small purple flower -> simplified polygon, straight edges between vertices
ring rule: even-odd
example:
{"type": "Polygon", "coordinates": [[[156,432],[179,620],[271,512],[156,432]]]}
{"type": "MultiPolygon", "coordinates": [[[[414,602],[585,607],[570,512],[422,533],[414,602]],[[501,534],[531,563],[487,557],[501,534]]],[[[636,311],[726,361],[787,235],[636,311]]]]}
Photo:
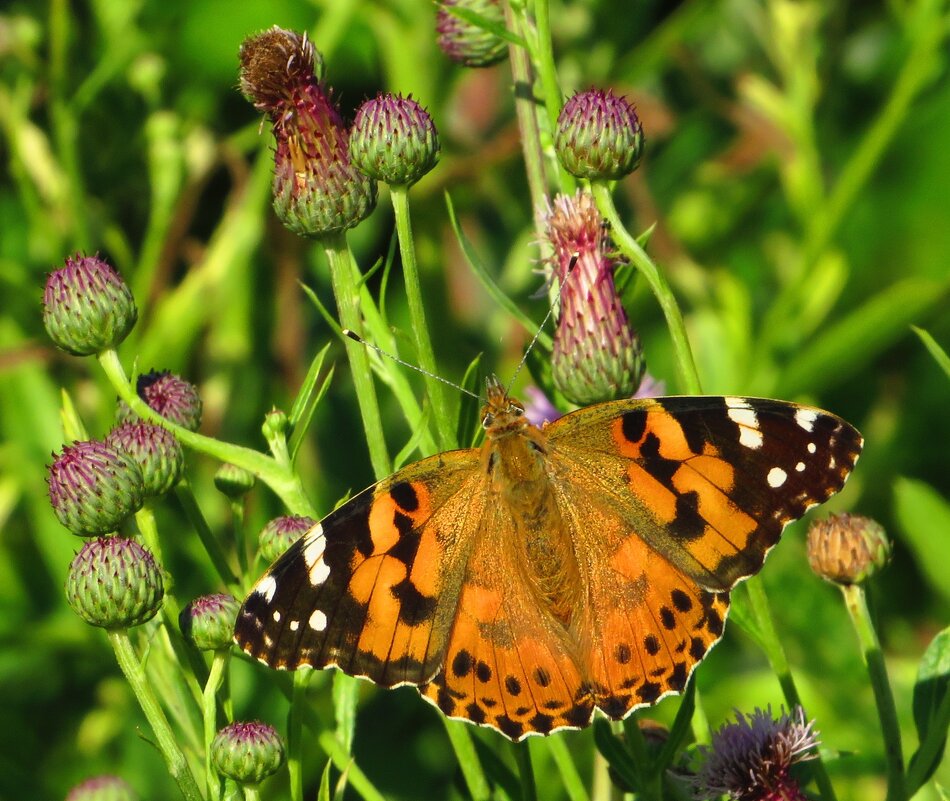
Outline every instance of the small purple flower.
{"type": "Polygon", "coordinates": [[[351,160],[361,172],[374,179],[392,185],[408,186],[415,183],[436,165],[440,148],[438,133],[428,112],[410,96],[405,98],[399,95],[381,94],[374,99],[364,102],[358,110],[350,133],[349,144],[351,160]]]}
{"type": "Polygon", "coordinates": [[[109,445],[130,455],[141,468],[144,480],[145,494],[149,497],[162,495],[169,491],[181,478],[184,468],[184,454],[181,445],[175,436],[165,428],[144,422],[128,422],[118,426],[110,432],[105,441],[109,445]]]}
{"type": "Polygon", "coordinates": [[[307,516],[290,515],[275,518],[269,521],[259,533],[259,548],[262,558],[268,562],[273,562],[304,534],[315,525],[316,521],[307,516]]]}
{"type": "MultiPolygon", "coordinates": [[[[202,404],[197,387],[169,371],[154,371],[138,376],[136,386],[138,395],[149,407],[168,420],[191,431],[197,431],[201,423],[202,404]]],[[[119,423],[136,422],[140,419],[124,402],[120,402],[117,411],[117,419],[119,423]]]]}
{"type": "Polygon", "coordinates": [[[90,778],[73,787],[66,796],[66,801],[137,801],[138,797],[129,785],[121,778],[109,774],[90,778]]]}
{"type": "Polygon", "coordinates": [[[234,722],[218,731],[211,745],[211,753],[213,764],[219,773],[242,784],[255,784],[277,771],[284,761],[284,746],[281,737],[272,726],[258,721],[251,722],[234,722]]]}
{"type": "Polygon", "coordinates": [[[806,801],[806,797],[790,770],[794,764],[816,758],[814,750],[820,741],[811,721],[806,723],[802,707],[796,707],[792,713],[783,713],[776,721],[769,706],[765,711],[757,708],[749,717],[736,710],[736,722],[723,725],[713,736],[711,747],[701,746],[699,750],[705,761],[697,774],[691,779],[697,799],[711,799],[725,794],[734,801],[806,801]]]}
{"type": "Polygon", "coordinates": [[[217,650],[229,648],[232,640],[235,623],[240,606],[239,602],[230,594],[209,594],[195,599],[182,610],[179,616],[179,626],[183,634],[200,650],[217,650]]]}
{"type": "Polygon", "coordinates": [[[488,67],[506,58],[508,51],[508,45],[506,41],[493,32],[465,20],[450,11],[451,7],[457,7],[472,11],[494,23],[505,25],[504,8],[501,0],[440,0],[437,5],[436,20],[437,43],[439,48],[453,61],[464,66],[475,68],[488,67]]]}
{"type": "Polygon", "coordinates": [[[625,98],[616,96],[612,91],[592,90],[577,93],[567,100],[558,117],[555,139],[555,150],[564,168],[574,176],[594,180],[617,180],[631,173],[639,164],[644,141],[641,123],[635,109],[625,98]]]}

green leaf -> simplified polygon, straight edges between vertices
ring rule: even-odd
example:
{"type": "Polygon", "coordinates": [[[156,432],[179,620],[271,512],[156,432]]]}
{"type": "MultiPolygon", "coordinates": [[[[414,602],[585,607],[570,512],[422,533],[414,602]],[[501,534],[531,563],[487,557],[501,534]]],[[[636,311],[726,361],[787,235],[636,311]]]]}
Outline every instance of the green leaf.
{"type": "Polygon", "coordinates": [[[916,333],[937,363],[943,370],[949,379],[950,377],[950,356],[946,352],[936,341],[929,332],[916,326],[911,325],[911,329],[916,333]]]}
{"type": "Polygon", "coordinates": [[[893,284],[837,323],[826,327],[821,335],[807,345],[789,363],[783,371],[776,390],[779,397],[790,397],[806,392],[817,392],[846,379],[864,367],[884,350],[903,337],[909,325],[924,316],[947,295],[949,283],[913,278],[893,284]]]}
{"type": "Polygon", "coordinates": [[[72,397],[66,389],[61,389],[61,405],[60,414],[63,430],[67,441],[88,440],[89,435],[72,399],[72,397]]]}
{"type": "Polygon", "coordinates": [[[332,693],[336,724],[336,738],[348,754],[352,752],[352,744],[355,731],[356,709],[359,692],[359,685],[358,680],[345,674],[340,671],[336,671],[333,676],[333,682],[332,693]]]}
{"type": "Polygon", "coordinates": [[[911,759],[908,775],[909,791],[911,795],[931,777],[940,763],[945,749],[948,729],[950,725],[950,682],[950,626],[935,636],[926,650],[920,662],[913,694],[913,712],[920,745],[911,759]]]}
{"type": "Polygon", "coordinates": [[[894,492],[896,517],[905,541],[910,548],[917,564],[933,589],[950,603],[950,585],[947,581],[947,566],[950,562],[950,539],[945,535],[950,529],[950,503],[928,484],[920,480],[903,477],[895,481],[894,492]]]}
{"type": "Polygon", "coordinates": [[[765,651],[765,637],[757,621],[757,616],[752,608],[746,585],[744,583],[737,586],[732,592],[728,620],[735,624],[761,648],[765,651]]]}
{"type": "Polygon", "coordinates": [[[331,801],[330,786],[330,774],[332,761],[328,759],[321,777],[320,786],[318,792],[317,801],[331,801]]]}
{"type": "Polygon", "coordinates": [[[486,31],[510,43],[520,47],[527,48],[526,43],[523,38],[508,30],[504,24],[490,19],[462,5],[451,5],[446,4],[439,6],[444,10],[469,24],[486,31]]]}
{"type": "Polygon", "coordinates": [[[615,736],[608,722],[602,719],[596,719],[593,725],[593,734],[595,745],[611,767],[628,787],[634,790],[641,785],[638,767],[619,738],[615,736]]]}
{"type": "Polygon", "coordinates": [[[691,729],[692,719],[695,708],[695,700],[696,692],[695,673],[691,677],[683,694],[673,723],[670,729],[669,735],[660,752],[654,764],[654,769],[661,774],[665,772],[672,763],[681,746],[691,729]]]}
{"type": "Polygon", "coordinates": [[[481,432],[480,422],[478,418],[481,404],[480,397],[480,391],[484,384],[485,377],[481,367],[482,354],[478,354],[469,364],[460,384],[462,388],[473,393],[476,398],[464,393],[461,398],[456,435],[456,440],[464,446],[473,446],[481,432]]]}
{"type": "Polygon", "coordinates": [[[297,425],[293,427],[289,443],[289,451],[292,464],[293,463],[303,439],[309,428],[315,410],[327,392],[332,381],[335,371],[335,367],[331,367],[313,396],[310,404],[304,411],[297,425]]]}

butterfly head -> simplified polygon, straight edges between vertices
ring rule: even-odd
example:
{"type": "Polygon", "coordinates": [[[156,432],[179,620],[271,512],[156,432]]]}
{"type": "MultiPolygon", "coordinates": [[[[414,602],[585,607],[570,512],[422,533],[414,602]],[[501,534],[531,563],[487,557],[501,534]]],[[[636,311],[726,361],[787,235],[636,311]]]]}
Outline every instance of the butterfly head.
{"type": "Polygon", "coordinates": [[[510,397],[507,390],[500,382],[496,376],[490,375],[486,382],[486,392],[487,398],[481,412],[481,423],[488,439],[495,440],[511,434],[520,432],[530,425],[525,415],[524,406],[517,400],[510,397]]]}

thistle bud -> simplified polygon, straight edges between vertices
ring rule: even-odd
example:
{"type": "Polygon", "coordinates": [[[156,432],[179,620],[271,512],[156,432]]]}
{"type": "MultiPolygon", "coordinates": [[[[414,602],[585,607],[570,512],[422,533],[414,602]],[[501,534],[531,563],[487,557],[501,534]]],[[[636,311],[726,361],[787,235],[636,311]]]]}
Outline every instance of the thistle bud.
{"type": "Polygon", "coordinates": [[[558,117],[555,136],[555,149],[559,160],[567,171],[578,178],[616,180],[629,174],[638,166],[643,146],[642,127],[634,107],[623,98],[615,95],[610,91],[591,90],[573,95],[565,104],[558,117]]]}
{"type": "Polygon", "coordinates": [[[50,274],[45,285],[43,304],[43,321],[49,335],[56,345],[70,353],[81,356],[90,355],[114,348],[124,340],[137,320],[137,310],[130,290],[121,277],[108,263],[97,257],[83,257],[66,258],[65,266],[50,274]]]}
{"type": "Polygon", "coordinates": [[[828,581],[844,585],[861,583],[886,565],[891,555],[891,544],[882,526],[872,519],[856,515],[840,514],[813,522],[808,531],[807,546],[809,564],[815,574],[828,581]]]}
{"type": "Polygon", "coordinates": [[[107,537],[87,541],[69,566],[66,584],[67,600],[72,609],[89,624],[110,629],[125,628],[141,624],[151,619],[160,608],[164,593],[162,572],[150,552],[134,540],[117,537],[107,537]]]}
{"type": "Polygon", "coordinates": [[[265,439],[269,442],[273,441],[276,437],[285,437],[290,428],[290,422],[287,413],[280,409],[272,408],[265,416],[264,422],[262,428],[265,439]]]}
{"type": "Polygon", "coordinates": [[[274,728],[264,723],[256,722],[235,722],[218,731],[211,745],[211,754],[213,763],[217,771],[224,776],[242,784],[256,784],[276,772],[284,762],[284,746],[281,738],[274,728]]]}
{"type": "Polygon", "coordinates": [[[232,640],[236,620],[240,605],[234,597],[228,594],[212,594],[197,598],[187,605],[179,615],[179,626],[184,636],[200,650],[216,650],[229,648],[232,640]]]}
{"type": "Polygon", "coordinates": [[[127,517],[140,509],[144,500],[145,490],[141,469],[130,455],[101,441],[81,441],[65,447],[49,467],[47,483],[50,501],[56,516],[65,527],[79,536],[92,536],[115,531],[127,517]]]}
{"type": "Polygon", "coordinates": [[[273,562],[280,556],[305,533],[315,525],[316,521],[309,517],[292,515],[277,517],[266,524],[259,534],[259,551],[263,559],[267,562],[273,562]]]}
{"type": "Polygon", "coordinates": [[[301,236],[321,236],[353,227],[370,214],[376,203],[376,185],[350,164],[347,132],[339,113],[317,75],[322,72],[322,59],[306,36],[275,27],[244,40],[240,49],[240,84],[242,92],[255,107],[269,116],[276,141],[273,189],[275,211],[284,225],[301,236]]]}
{"type": "Polygon", "coordinates": [[[224,463],[216,472],[214,478],[215,487],[224,495],[233,500],[239,499],[253,488],[255,481],[255,476],[248,471],[236,465],[229,463],[224,463]]]}
{"type": "MultiPolygon", "coordinates": [[[[202,404],[197,388],[193,385],[169,371],[154,371],[138,376],[136,387],[138,396],[151,408],[166,419],[191,431],[197,431],[200,426],[202,410],[202,404]]],[[[120,401],[117,410],[117,422],[122,423],[139,421],[138,417],[124,402],[120,401]]]]}
{"type": "Polygon", "coordinates": [[[434,167],[438,158],[440,147],[438,134],[430,115],[413,98],[387,94],[363,103],[357,113],[349,138],[350,157],[357,168],[369,177],[388,184],[409,186],[417,181],[434,167]]]}
{"type": "Polygon", "coordinates": [[[644,362],[639,337],[630,325],[616,289],[613,276],[615,264],[609,254],[609,236],[591,196],[583,191],[573,196],[558,196],[546,218],[547,234],[554,251],[553,272],[561,287],[559,312],[552,357],[552,372],[555,386],[570,401],[582,405],[631,396],[637,389],[644,373],[644,362]]]}
{"type": "Polygon", "coordinates": [[[138,796],[126,782],[120,778],[108,775],[104,775],[88,779],[73,787],[66,796],[66,801],[138,801],[138,796]]]}
{"type": "Polygon", "coordinates": [[[184,468],[184,454],[181,445],[175,436],[165,428],[142,422],[129,422],[117,426],[106,438],[106,443],[116,449],[128,453],[141,469],[143,477],[146,497],[155,497],[163,495],[175,486],[181,478],[184,468]]]}
{"type": "Polygon", "coordinates": [[[503,26],[505,22],[503,6],[501,0],[442,0],[438,4],[436,19],[437,42],[440,49],[453,61],[464,66],[476,68],[490,66],[504,59],[508,53],[508,45],[506,41],[493,32],[470,22],[452,13],[451,8],[456,7],[474,12],[489,21],[503,26]]]}

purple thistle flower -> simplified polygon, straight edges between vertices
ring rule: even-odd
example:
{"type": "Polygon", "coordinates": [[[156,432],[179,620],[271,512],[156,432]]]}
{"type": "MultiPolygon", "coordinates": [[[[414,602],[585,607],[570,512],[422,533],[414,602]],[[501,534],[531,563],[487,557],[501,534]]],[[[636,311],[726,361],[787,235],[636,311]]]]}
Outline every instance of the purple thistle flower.
{"type": "Polygon", "coordinates": [[[464,66],[475,68],[488,67],[506,58],[508,54],[508,43],[493,32],[469,22],[452,13],[449,9],[454,6],[472,11],[496,24],[505,25],[503,4],[498,0],[440,0],[437,5],[436,20],[437,43],[439,48],[453,61],[464,66]]]}
{"type": "Polygon", "coordinates": [[[806,723],[802,707],[797,707],[790,713],[783,713],[776,721],[769,706],[766,710],[757,709],[748,717],[736,709],[736,722],[723,725],[713,736],[711,747],[701,746],[699,750],[705,760],[698,773],[691,779],[697,799],[710,799],[724,794],[734,801],[806,801],[806,797],[790,770],[794,764],[816,758],[814,750],[820,741],[811,721],[806,723]]]}
{"type": "MultiPolygon", "coordinates": [[[[197,431],[201,423],[202,404],[197,387],[169,371],[154,371],[138,376],[136,384],[137,394],[149,407],[168,420],[191,431],[197,431]]],[[[117,420],[119,424],[129,422],[138,422],[139,418],[124,402],[120,402],[117,411],[117,420]]]]}

